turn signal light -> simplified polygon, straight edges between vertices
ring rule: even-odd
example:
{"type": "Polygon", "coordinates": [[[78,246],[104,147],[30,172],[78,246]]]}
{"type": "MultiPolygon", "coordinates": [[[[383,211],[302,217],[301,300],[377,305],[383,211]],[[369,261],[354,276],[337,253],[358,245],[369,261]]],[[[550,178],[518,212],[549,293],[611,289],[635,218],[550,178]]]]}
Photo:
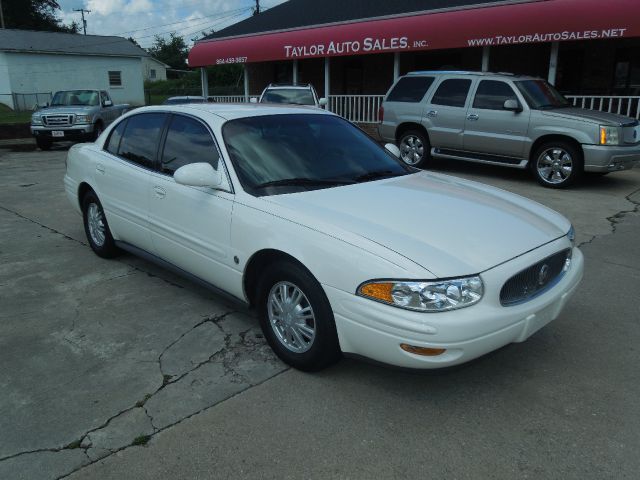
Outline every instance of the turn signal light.
{"type": "Polygon", "coordinates": [[[432,348],[415,346],[403,343],[399,345],[403,350],[413,354],[424,356],[437,356],[443,354],[447,349],[432,348]]]}
{"type": "Polygon", "coordinates": [[[393,283],[371,283],[363,285],[360,289],[360,293],[368,297],[384,301],[389,303],[393,303],[392,292],[393,287],[393,283]]]}

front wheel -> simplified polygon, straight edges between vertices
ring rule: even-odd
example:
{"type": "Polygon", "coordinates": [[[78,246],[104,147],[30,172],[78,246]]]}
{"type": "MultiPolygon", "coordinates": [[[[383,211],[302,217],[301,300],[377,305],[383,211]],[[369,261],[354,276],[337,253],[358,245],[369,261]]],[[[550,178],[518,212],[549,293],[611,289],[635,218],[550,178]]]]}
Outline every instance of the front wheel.
{"type": "Polygon", "coordinates": [[[39,137],[36,137],[36,143],[39,148],[44,151],[47,151],[51,149],[52,144],[51,140],[39,137]]]}
{"type": "Polygon", "coordinates": [[[531,160],[531,166],[532,172],[539,183],[546,187],[553,188],[564,188],[569,186],[575,182],[583,173],[583,160],[581,151],[573,145],[567,142],[559,141],[544,143],[534,153],[531,160]]]}
{"type": "Polygon", "coordinates": [[[103,128],[102,123],[99,122],[95,124],[93,134],[93,141],[97,140],[103,131],[103,128]]]}
{"type": "Polygon", "coordinates": [[[425,168],[431,157],[430,152],[430,145],[427,136],[422,132],[418,130],[410,130],[403,133],[400,137],[398,145],[400,152],[400,158],[407,165],[419,168],[425,168]]]}
{"type": "Polygon", "coordinates": [[[321,286],[314,277],[301,266],[292,262],[282,262],[267,269],[260,283],[258,305],[261,328],[270,346],[281,360],[297,369],[305,371],[318,371],[336,362],[341,357],[333,314],[327,298],[321,286]]]}

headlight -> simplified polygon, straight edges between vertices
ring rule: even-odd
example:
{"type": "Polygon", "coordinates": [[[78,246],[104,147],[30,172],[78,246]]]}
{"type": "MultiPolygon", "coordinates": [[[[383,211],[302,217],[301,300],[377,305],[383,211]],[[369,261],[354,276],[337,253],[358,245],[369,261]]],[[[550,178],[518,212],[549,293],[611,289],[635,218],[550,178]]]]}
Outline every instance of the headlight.
{"type": "Polygon", "coordinates": [[[92,119],[92,115],[76,115],[75,123],[91,123],[92,119]]]}
{"type": "Polygon", "coordinates": [[[618,145],[620,142],[619,134],[619,130],[617,127],[607,126],[600,126],[600,145],[618,145]]]}
{"type": "Polygon", "coordinates": [[[405,281],[385,280],[365,282],[357,289],[357,294],[364,297],[404,309],[425,312],[441,312],[470,306],[478,302],[483,297],[483,282],[479,276],[431,281],[405,281]]]}
{"type": "Polygon", "coordinates": [[[570,228],[570,229],[567,234],[567,236],[569,240],[571,243],[572,248],[575,247],[575,231],[573,225],[570,228]]]}
{"type": "Polygon", "coordinates": [[[42,125],[42,118],[41,114],[33,114],[31,118],[31,123],[34,125],[42,125]]]}

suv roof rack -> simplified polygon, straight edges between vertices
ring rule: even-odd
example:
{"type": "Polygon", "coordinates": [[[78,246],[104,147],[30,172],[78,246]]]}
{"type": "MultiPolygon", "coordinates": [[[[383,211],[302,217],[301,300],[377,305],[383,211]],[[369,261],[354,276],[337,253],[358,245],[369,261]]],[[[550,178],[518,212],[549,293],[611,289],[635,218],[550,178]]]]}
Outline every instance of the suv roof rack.
{"type": "Polygon", "coordinates": [[[414,75],[423,75],[427,74],[431,75],[438,74],[447,74],[470,75],[486,76],[493,75],[518,76],[517,75],[509,72],[490,72],[474,71],[440,70],[427,70],[423,71],[415,71],[406,73],[407,76],[414,75]]]}
{"type": "Polygon", "coordinates": [[[299,83],[295,84],[291,83],[271,83],[267,86],[270,87],[297,87],[306,88],[310,87],[310,83],[299,83]]]}

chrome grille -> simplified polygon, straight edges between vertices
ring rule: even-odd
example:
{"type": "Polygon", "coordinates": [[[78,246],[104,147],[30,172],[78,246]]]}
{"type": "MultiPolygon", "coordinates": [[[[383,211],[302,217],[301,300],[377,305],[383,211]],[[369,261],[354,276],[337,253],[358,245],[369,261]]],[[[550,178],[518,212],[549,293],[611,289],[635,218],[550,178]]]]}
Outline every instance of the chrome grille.
{"type": "Polygon", "coordinates": [[[74,114],[59,114],[57,115],[46,115],[42,116],[44,125],[49,126],[69,126],[73,124],[74,118],[74,114]]]}
{"type": "Polygon", "coordinates": [[[567,259],[572,252],[569,248],[548,257],[518,273],[509,279],[503,286],[500,293],[500,301],[503,306],[508,306],[513,305],[527,301],[550,288],[560,279],[564,271],[564,267],[567,259]]]}

